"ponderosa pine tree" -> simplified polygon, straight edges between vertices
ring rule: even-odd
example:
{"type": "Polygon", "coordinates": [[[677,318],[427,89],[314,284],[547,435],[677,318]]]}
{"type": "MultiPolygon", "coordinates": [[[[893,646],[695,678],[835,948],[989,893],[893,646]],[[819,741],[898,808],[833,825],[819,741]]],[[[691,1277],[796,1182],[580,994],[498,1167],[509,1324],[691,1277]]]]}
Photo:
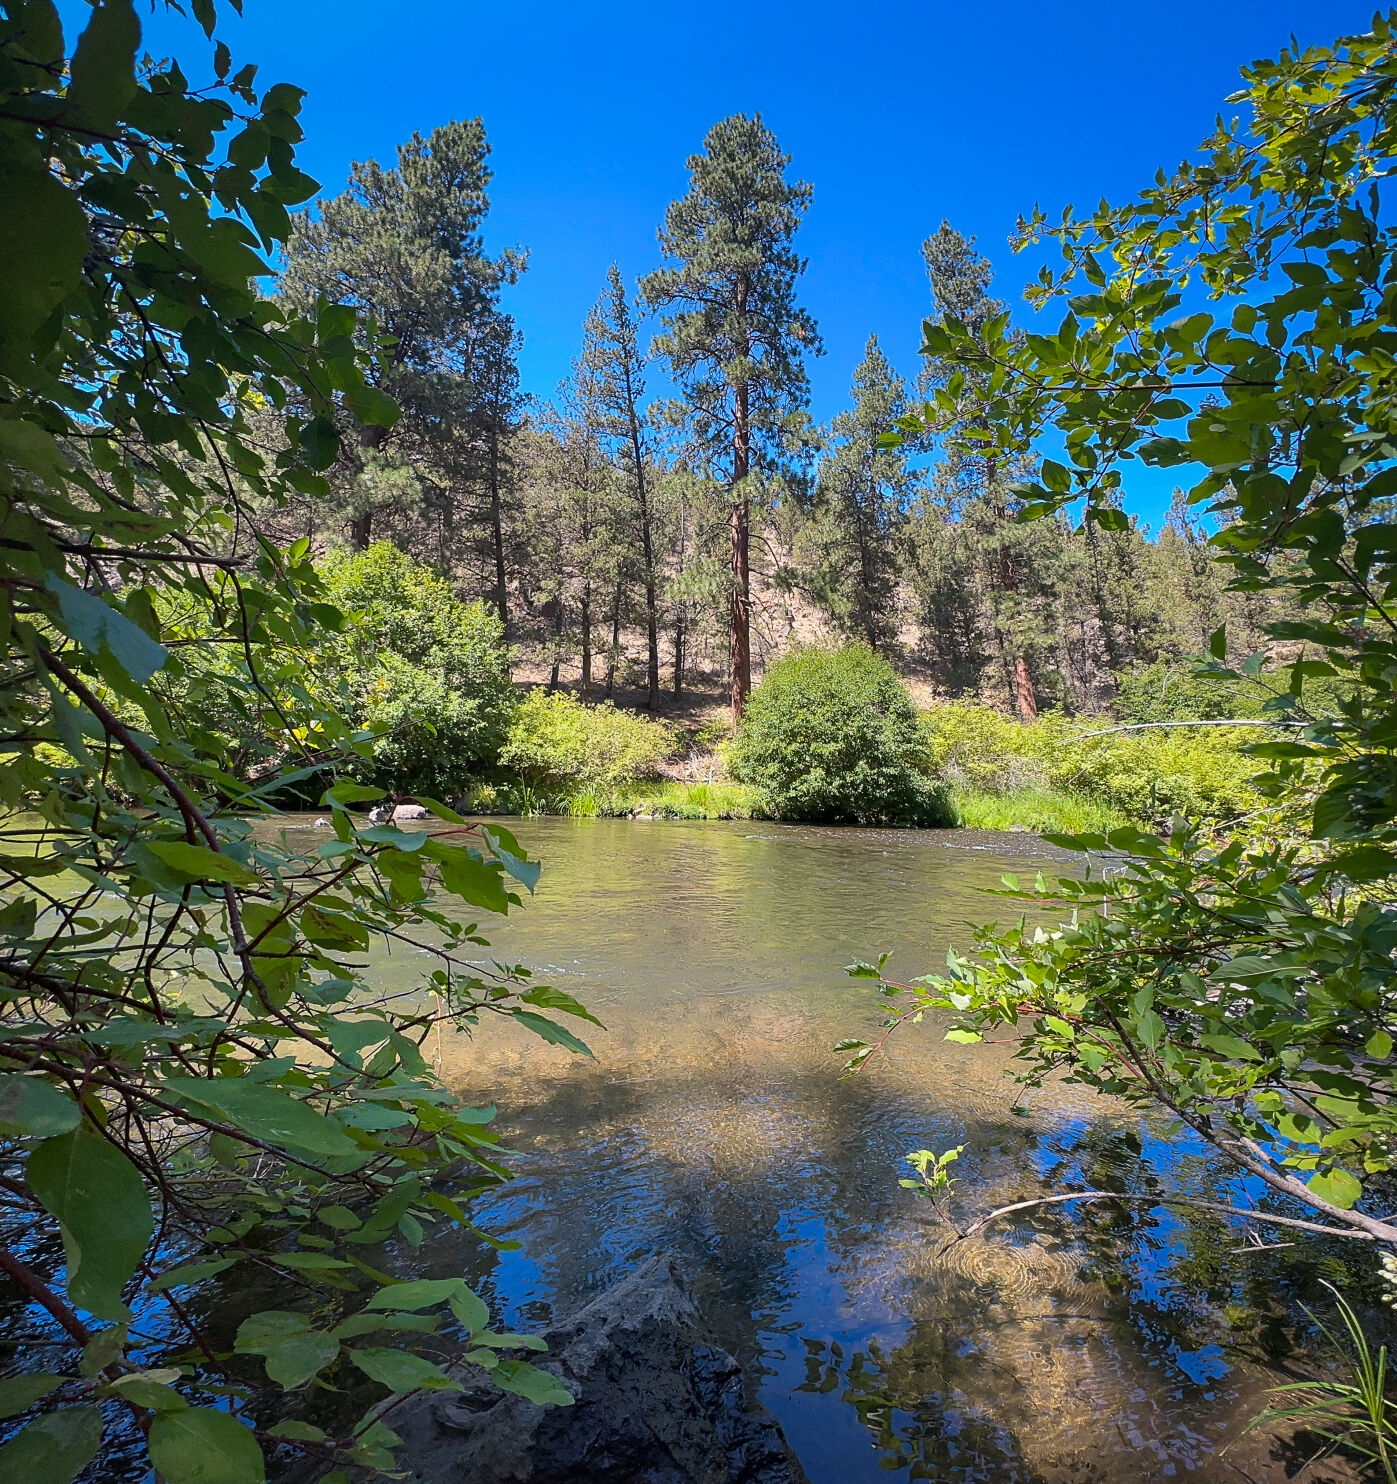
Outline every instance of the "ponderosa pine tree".
{"type": "MultiPolygon", "coordinates": [[[[320,299],[355,307],[370,324],[377,358],[376,381],[404,410],[394,429],[371,424],[358,433],[359,458],[349,456],[341,483],[352,542],[363,549],[371,542],[376,511],[394,508],[375,497],[392,484],[379,479],[377,491],[355,487],[366,467],[391,455],[420,469],[444,470],[432,483],[437,499],[450,498],[452,452],[462,441],[478,443],[480,377],[474,360],[480,349],[498,349],[494,337],[483,332],[495,316],[498,290],[523,270],[525,254],[510,249],[497,258],[486,256],[480,231],[488,210],[489,148],[481,119],[444,124],[426,137],[416,133],[397,150],[397,167],[386,169],[373,160],[352,165],[348,189],[299,220],[286,252],[279,293],[297,309],[308,310],[320,299]]],[[[484,377],[487,388],[499,378],[484,377]]]]}
{"type": "Polygon", "coordinates": [[[881,446],[880,437],[895,430],[896,420],[907,412],[906,387],[872,335],[852,381],[852,406],[832,421],[833,447],[818,468],[814,510],[801,544],[810,557],[804,584],[844,633],[864,639],[873,650],[884,649],[897,633],[897,591],[899,579],[899,532],[905,521],[905,506],[918,476],[909,468],[904,448],[881,446]]]}
{"type": "Polygon", "coordinates": [[[749,566],[751,474],[778,465],[797,427],[809,390],[802,357],[821,349],[814,321],[795,301],[795,284],[805,265],[793,248],[794,236],[813,193],[809,184],[785,179],[790,160],[760,117],[735,114],[716,123],[706,136],[703,153],[690,156],[691,188],[670,206],[658,238],[666,255],[678,264],[649,274],[640,287],[649,307],[660,311],[665,332],[654,342],[685,391],[692,437],[729,493],[731,587],[729,603],[731,698],[734,717],[739,716],[751,687],[749,566]]]}
{"type": "MultiPolygon", "coordinates": [[[[646,355],[640,347],[637,322],[617,265],[610,266],[607,285],[585,325],[583,359],[594,377],[594,393],[602,440],[627,491],[634,512],[633,534],[638,547],[638,575],[643,590],[647,648],[647,706],[653,711],[659,704],[659,561],[656,547],[654,465],[644,413],[646,355]]],[[[616,649],[623,589],[618,581],[615,596],[612,649],[616,649]]],[[[615,656],[613,651],[610,675],[614,676],[615,656]]]]}
{"type": "Polygon", "coordinates": [[[518,354],[522,339],[510,316],[491,312],[476,325],[468,372],[470,419],[447,453],[452,470],[477,496],[477,515],[474,524],[483,567],[487,572],[492,601],[502,624],[509,625],[508,596],[507,524],[514,505],[515,469],[513,442],[526,401],[519,386],[518,354]]]}
{"type": "MultiPolygon", "coordinates": [[[[1031,552],[1041,533],[1013,523],[1020,504],[1012,488],[1028,472],[993,451],[982,452],[958,441],[949,447],[939,475],[952,518],[964,522],[964,537],[975,549],[993,642],[1004,672],[1005,687],[1021,720],[1030,720],[1038,714],[1038,698],[1030,657],[1041,628],[1036,611],[1031,552]]],[[[955,321],[975,332],[1004,314],[1006,305],[991,296],[992,268],[967,239],[946,221],[924,242],[923,252],[934,301],[933,326],[955,321]]],[[[950,373],[932,358],[923,376],[923,390],[945,384],[950,373]]],[[[977,372],[956,368],[961,383],[972,397],[977,394],[977,372]]]]}

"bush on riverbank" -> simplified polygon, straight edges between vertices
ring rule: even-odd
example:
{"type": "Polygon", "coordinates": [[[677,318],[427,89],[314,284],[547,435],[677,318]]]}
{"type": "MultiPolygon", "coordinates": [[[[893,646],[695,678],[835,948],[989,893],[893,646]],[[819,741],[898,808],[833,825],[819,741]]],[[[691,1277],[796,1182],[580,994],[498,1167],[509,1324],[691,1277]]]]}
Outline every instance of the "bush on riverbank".
{"type": "Polygon", "coordinates": [[[332,600],[352,616],[348,628],[329,645],[329,669],[348,691],[354,721],[379,733],[372,757],[362,769],[364,779],[392,792],[447,797],[456,795],[473,775],[494,763],[516,705],[509,669],[510,657],[498,616],[482,602],[458,600],[447,579],[384,541],[361,552],[333,552],[322,567],[332,600]]]}
{"type": "Polygon", "coordinates": [[[1105,728],[1051,714],[1033,723],[1019,723],[986,706],[948,703],[924,714],[934,767],[954,788],[969,798],[1021,799],[1037,813],[1047,792],[1088,801],[1138,822],[1153,823],[1178,813],[1202,820],[1225,821],[1257,807],[1262,801],[1249,782],[1259,765],[1239,749],[1253,734],[1242,728],[1207,727],[1083,736],[1105,728]]]}
{"type": "Polygon", "coordinates": [[[915,704],[889,664],[866,647],[852,645],[840,648],[801,647],[773,664],[749,701],[733,742],[731,761],[735,778],[756,788],[760,806],[774,818],[867,824],[945,825],[953,821],[945,788],[930,776],[931,758],[927,736],[915,704]]]}
{"type": "Polygon", "coordinates": [[[549,693],[537,688],[525,698],[513,715],[499,754],[500,764],[531,789],[570,794],[582,791],[606,793],[659,778],[661,765],[674,751],[678,742],[672,727],[631,711],[620,710],[609,701],[589,706],[562,692],[549,693]]]}

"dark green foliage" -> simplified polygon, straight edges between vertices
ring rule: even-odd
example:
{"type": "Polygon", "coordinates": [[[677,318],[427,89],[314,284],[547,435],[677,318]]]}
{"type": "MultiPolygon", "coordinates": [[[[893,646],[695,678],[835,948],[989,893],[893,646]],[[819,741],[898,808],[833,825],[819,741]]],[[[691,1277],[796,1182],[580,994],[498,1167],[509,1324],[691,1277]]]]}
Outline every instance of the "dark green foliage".
{"type": "Polygon", "coordinates": [[[867,824],[942,825],[952,822],[944,788],[929,777],[929,742],[916,706],[888,663],[863,645],[835,649],[804,647],[774,663],[752,696],[734,740],[731,759],[736,777],[761,789],[763,805],[776,818],[867,824]]]}
{"type": "Polygon", "coordinates": [[[860,639],[877,651],[897,640],[900,537],[905,521],[905,505],[917,477],[908,467],[905,450],[881,444],[908,410],[905,387],[880,348],[876,336],[871,336],[853,378],[853,406],[833,420],[830,430],[834,445],[818,466],[815,501],[803,543],[803,584],[844,635],[860,639]]]}
{"type": "Polygon", "coordinates": [[[353,720],[377,734],[372,759],[354,772],[394,793],[454,798],[495,761],[515,706],[503,629],[495,612],[479,601],[462,602],[444,577],[383,541],[360,553],[341,551],[326,562],[324,571],[330,597],[345,610],[348,625],[329,653],[328,668],[349,690],[353,720]]]}
{"type": "Polygon", "coordinates": [[[372,160],[353,164],[348,189],[297,220],[278,287],[282,299],[304,312],[323,299],[361,312],[360,339],[372,353],[372,385],[398,402],[403,414],[392,429],[363,414],[361,432],[348,443],[334,476],[337,500],[355,545],[368,546],[376,521],[423,552],[440,553],[444,531],[466,524],[479,543],[486,573],[495,569],[501,442],[517,412],[514,331],[497,309],[498,290],[522,271],[525,255],[511,250],[494,259],[486,255],[481,234],[488,208],[489,148],[480,118],[449,123],[401,144],[393,169],[372,160]],[[474,496],[468,509],[462,500],[463,487],[474,496]]]}
{"type": "Polygon", "coordinates": [[[730,572],[729,623],[732,707],[737,716],[750,690],[750,476],[777,469],[804,432],[808,385],[802,357],[821,351],[813,319],[795,303],[795,284],[805,265],[793,248],[794,235],[813,193],[805,182],[788,182],[784,176],[790,161],[760,117],[735,114],[714,125],[704,140],[704,152],[690,157],[691,190],[669,206],[659,240],[665,253],[679,265],[649,274],[640,287],[650,308],[660,310],[664,331],[654,343],[684,390],[687,430],[709,473],[727,486],[730,506],[730,572]]]}

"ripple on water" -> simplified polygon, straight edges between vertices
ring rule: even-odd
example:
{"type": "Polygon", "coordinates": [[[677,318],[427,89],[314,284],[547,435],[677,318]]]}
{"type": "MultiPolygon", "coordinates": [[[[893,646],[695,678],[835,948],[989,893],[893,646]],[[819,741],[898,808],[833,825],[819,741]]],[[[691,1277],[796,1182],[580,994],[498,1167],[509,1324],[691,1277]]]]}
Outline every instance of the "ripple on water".
{"type": "MultiPolygon", "coordinates": [[[[1119,1109],[1056,1086],[1016,1106],[1004,1048],[946,1044],[933,1021],[907,1029],[865,1075],[841,1080],[834,1041],[875,1031],[883,1010],[865,982],[845,978],[842,965],[889,949],[903,977],[936,969],[949,946],[969,943],[968,922],[1005,915],[1005,903],[982,895],[1005,872],[1051,871],[1074,860],[1031,836],[584,820],[520,820],[514,828],[545,868],[536,898],[488,931],[498,955],[562,976],[606,1024],[579,1026],[596,1053],[589,1061],[493,1025],[443,1046],[443,1072],[475,1104],[495,1099],[522,1178],[487,1201],[480,1219],[521,1248],[496,1254],[457,1234],[424,1249],[424,1270],[468,1272],[500,1301],[507,1322],[538,1324],[586,1299],[649,1251],[674,1250],[690,1265],[704,1310],[723,1344],[766,1372],[764,1389],[815,1484],[863,1484],[898,1476],[993,1484],[1134,1484],[1138,1481],[1278,1477],[1269,1439],[1256,1435],[1218,1459],[1275,1378],[1230,1337],[1293,1325],[1295,1295],[1323,1297],[1290,1275],[1288,1252],[1249,1259],[1247,1276],[1206,1229],[1139,1210],[1058,1210],[939,1250],[946,1232],[898,1181],[909,1149],[965,1144],[956,1195],[971,1214],[1045,1191],[1053,1181],[1113,1179],[1134,1157],[1118,1141],[1138,1123],[1119,1109]]],[[[402,988],[418,970],[399,958],[380,966],[383,983],[402,988]]],[[[1176,1178],[1198,1179],[1197,1162],[1179,1161],[1176,1178]]]]}

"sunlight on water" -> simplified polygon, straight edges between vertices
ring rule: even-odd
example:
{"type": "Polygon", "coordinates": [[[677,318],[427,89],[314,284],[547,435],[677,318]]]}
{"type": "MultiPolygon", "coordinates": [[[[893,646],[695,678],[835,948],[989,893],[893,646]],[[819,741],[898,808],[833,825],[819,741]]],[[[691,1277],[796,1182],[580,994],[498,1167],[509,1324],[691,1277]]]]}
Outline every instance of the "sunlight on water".
{"type": "MultiPolygon", "coordinates": [[[[814,1484],[906,1477],[958,1482],[1280,1478],[1285,1447],[1256,1434],[1217,1456],[1256,1410],[1303,1323],[1296,1301],[1323,1302],[1316,1278],[1359,1259],[1320,1248],[1238,1255],[1238,1233],[1146,1208],[1039,1211],[941,1253],[947,1233],[897,1181],[908,1149],[965,1144],[958,1191],[967,1214],[1067,1186],[1200,1191],[1245,1198],[1186,1143],[1144,1127],[1126,1110],[1058,1088],[1017,1098],[1004,1048],[946,1044],[932,1024],[907,1028],[860,1077],[841,1080],[834,1041],[867,1034],[881,1018],[869,985],[841,973],[851,959],[893,949],[891,970],[909,976],[941,967],[948,944],[969,942],[969,921],[1012,915],[1013,905],[983,895],[1005,873],[1079,868],[1079,863],[1029,836],[824,829],[751,824],[539,819],[515,827],[545,868],[538,895],[505,923],[490,924],[494,957],[524,963],[581,998],[606,1027],[578,1025],[597,1054],[587,1061],[503,1025],[444,1040],[443,1075],[473,1103],[497,1102],[519,1179],[483,1203],[480,1223],[521,1248],[498,1254],[461,1235],[433,1239],[413,1260],[423,1272],[469,1272],[518,1325],[540,1324],[591,1297],[652,1251],[679,1253],[719,1340],[764,1375],[764,1391],[814,1484]]],[[[413,983],[418,964],[400,956],[382,966],[385,985],[413,983]]],[[[1348,1477],[1327,1465],[1306,1479],[1348,1477]]]]}

